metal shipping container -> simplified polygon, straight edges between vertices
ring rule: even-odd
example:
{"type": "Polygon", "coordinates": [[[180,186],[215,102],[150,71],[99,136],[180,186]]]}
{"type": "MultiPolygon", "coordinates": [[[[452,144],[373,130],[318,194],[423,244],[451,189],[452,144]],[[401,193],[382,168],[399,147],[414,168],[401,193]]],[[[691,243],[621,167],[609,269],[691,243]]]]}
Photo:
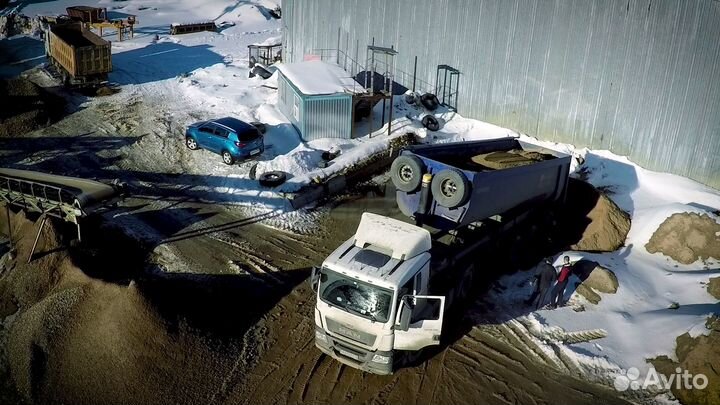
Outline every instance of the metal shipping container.
{"type": "Polygon", "coordinates": [[[279,97],[278,106],[299,132],[302,140],[307,141],[322,138],[334,138],[351,139],[353,130],[353,98],[352,94],[344,93],[317,95],[305,95],[280,72],[278,82],[279,97]]]}

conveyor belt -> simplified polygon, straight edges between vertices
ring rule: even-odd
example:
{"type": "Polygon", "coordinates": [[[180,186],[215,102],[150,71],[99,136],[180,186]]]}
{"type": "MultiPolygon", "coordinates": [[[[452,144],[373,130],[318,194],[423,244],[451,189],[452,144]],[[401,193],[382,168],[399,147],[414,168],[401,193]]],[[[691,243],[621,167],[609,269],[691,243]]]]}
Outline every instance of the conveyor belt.
{"type": "Polygon", "coordinates": [[[96,181],[23,170],[0,168],[0,198],[7,203],[21,207],[27,210],[58,217],[77,224],[77,218],[84,216],[118,195],[118,191],[112,186],[96,181]]]}

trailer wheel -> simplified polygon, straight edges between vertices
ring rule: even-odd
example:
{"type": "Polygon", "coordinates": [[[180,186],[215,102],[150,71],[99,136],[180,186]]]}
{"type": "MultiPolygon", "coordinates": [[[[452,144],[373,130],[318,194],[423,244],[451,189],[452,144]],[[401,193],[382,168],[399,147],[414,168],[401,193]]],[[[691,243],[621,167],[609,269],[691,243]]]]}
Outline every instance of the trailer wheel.
{"type": "Polygon", "coordinates": [[[454,169],[444,169],[434,176],[432,180],[431,187],[432,194],[435,201],[442,206],[449,208],[455,208],[466,203],[470,195],[471,190],[471,186],[465,175],[460,170],[454,169]]]}
{"type": "Polygon", "coordinates": [[[414,192],[420,187],[425,167],[423,163],[418,157],[414,156],[403,155],[396,158],[391,165],[391,178],[393,183],[398,190],[405,192],[414,192]]]}
{"type": "Polygon", "coordinates": [[[431,131],[437,131],[441,128],[440,127],[438,120],[433,116],[431,115],[427,115],[423,117],[421,121],[423,126],[427,129],[431,131]]]}
{"type": "Polygon", "coordinates": [[[429,111],[433,111],[437,109],[440,103],[436,95],[435,95],[431,93],[425,93],[420,97],[420,101],[423,106],[429,111]]]}

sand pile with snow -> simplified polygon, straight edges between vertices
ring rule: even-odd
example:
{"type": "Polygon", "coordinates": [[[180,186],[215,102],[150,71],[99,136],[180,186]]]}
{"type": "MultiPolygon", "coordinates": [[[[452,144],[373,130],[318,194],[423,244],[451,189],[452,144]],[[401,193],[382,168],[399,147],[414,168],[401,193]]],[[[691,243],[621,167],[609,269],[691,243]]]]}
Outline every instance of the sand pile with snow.
{"type": "Polygon", "coordinates": [[[604,194],[588,183],[575,179],[570,179],[568,189],[566,209],[562,213],[562,221],[564,237],[572,250],[596,252],[608,252],[617,250],[624,245],[631,223],[629,215],[623,211],[611,200],[604,194]]]}
{"type": "Polygon", "coordinates": [[[673,360],[666,356],[661,356],[652,360],[653,364],[659,372],[668,377],[677,373],[676,369],[679,367],[683,370],[687,370],[691,375],[696,376],[703,373],[707,378],[707,386],[703,389],[678,389],[677,385],[673,383],[672,390],[673,394],[682,404],[713,405],[717,404],[720,397],[720,371],[717,367],[717,359],[720,359],[720,318],[715,316],[708,319],[706,326],[709,334],[692,337],[687,332],[676,339],[676,351],[677,361],[673,360]]]}
{"type": "Polygon", "coordinates": [[[710,294],[717,299],[720,300],[720,277],[710,278],[707,289],[709,294],[710,294]]]}
{"type": "MultiPolygon", "coordinates": [[[[60,224],[47,223],[42,233],[35,258],[30,264],[26,263],[38,224],[28,219],[22,213],[12,216],[13,232],[17,253],[14,259],[7,261],[0,275],[0,333],[0,376],[10,375],[13,379],[0,385],[3,391],[10,389],[7,384],[13,384],[22,398],[31,403],[208,403],[229,373],[242,371],[243,331],[233,327],[243,324],[243,319],[232,319],[221,310],[209,311],[208,301],[220,308],[233,304],[213,296],[204,296],[194,308],[204,313],[167,313],[165,304],[177,286],[148,275],[127,283],[117,280],[105,281],[98,276],[107,275],[104,268],[139,265],[124,259],[135,256],[122,242],[105,251],[115,251],[114,257],[106,257],[107,252],[91,251],[85,259],[75,253],[80,247],[66,249],[61,236],[60,224]],[[225,335],[203,333],[200,328],[217,326],[225,335]],[[192,318],[205,320],[201,326],[193,322],[192,318]],[[88,267],[81,270],[78,263],[88,267]]],[[[197,296],[191,287],[181,293],[185,301],[197,296]]],[[[2,392],[0,398],[8,398],[9,392],[2,392]]],[[[6,229],[8,224],[0,223],[0,229],[6,229]]],[[[205,288],[209,284],[192,282],[205,288]]],[[[88,232],[87,238],[98,237],[88,232]]]]}
{"type": "Polygon", "coordinates": [[[0,80],[0,100],[2,100],[2,108],[0,108],[0,137],[18,136],[46,126],[59,119],[64,110],[65,100],[48,92],[27,79],[15,78],[16,79],[0,80]]]}
{"type": "Polygon", "coordinates": [[[720,224],[709,215],[702,215],[695,213],[676,213],[666,219],[652,236],[646,246],[646,250],[651,253],[661,253],[683,264],[691,264],[697,260],[720,259],[720,224]]]}

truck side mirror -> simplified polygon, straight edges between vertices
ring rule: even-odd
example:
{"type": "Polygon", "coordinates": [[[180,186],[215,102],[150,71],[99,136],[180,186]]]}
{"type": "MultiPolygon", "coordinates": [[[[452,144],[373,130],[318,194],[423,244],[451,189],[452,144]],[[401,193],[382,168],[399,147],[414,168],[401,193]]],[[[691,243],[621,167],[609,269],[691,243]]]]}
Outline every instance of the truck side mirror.
{"type": "Polygon", "coordinates": [[[398,308],[398,312],[397,321],[395,327],[399,330],[406,331],[409,329],[410,321],[412,316],[413,310],[410,300],[410,296],[404,296],[401,300],[398,308]]]}
{"type": "Polygon", "coordinates": [[[309,281],[311,285],[312,290],[317,293],[320,276],[320,268],[315,266],[313,266],[311,270],[311,275],[309,281]]]}

